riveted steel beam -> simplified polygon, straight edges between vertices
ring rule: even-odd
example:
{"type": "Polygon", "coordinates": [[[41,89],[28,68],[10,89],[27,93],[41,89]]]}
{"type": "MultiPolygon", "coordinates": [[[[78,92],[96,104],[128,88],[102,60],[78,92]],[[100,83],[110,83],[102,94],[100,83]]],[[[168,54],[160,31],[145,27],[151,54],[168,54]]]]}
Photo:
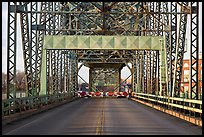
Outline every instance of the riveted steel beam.
{"type": "MultiPolygon", "coordinates": [[[[178,32],[179,30],[176,46],[176,53],[174,65],[175,66],[174,70],[173,87],[174,87],[172,91],[173,93],[172,97],[173,96],[180,96],[181,77],[182,69],[183,57],[184,53],[184,49],[186,37],[186,30],[187,18],[187,14],[181,14],[180,17],[179,27],[178,32]]],[[[188,4],[188,2],[183,2],[182,4],[183,6],[187,6],[188,4]]],[[[181,9],[182,11],[182,8],[181,9]]]]}
{"type": "Polygon", "coordinates": [[[8,26],[7,47],[7,98],[16,98],[16,58],[17,40],[17,2],[8,2],[8,26]]]}
{"type": "Polygon", "coordinates": [[[199,98],[198,94],[199,94],[200,87],[200,83],[198,78],[199,68],[198,70],[199,60],[199,32],[198,34],[199,28],[199,14],[198,16],[199,8],[199,3],[197,2],[191,2],[190,4],[192,15],[191,13],[190,19],[191,17],[190,28],[190,43],[191,41],[190,50],[190,83],[189,81],[190,87],[190,91],[189,89],[190,95],[190,99],[194,99],[198,100],[199,98]]]}

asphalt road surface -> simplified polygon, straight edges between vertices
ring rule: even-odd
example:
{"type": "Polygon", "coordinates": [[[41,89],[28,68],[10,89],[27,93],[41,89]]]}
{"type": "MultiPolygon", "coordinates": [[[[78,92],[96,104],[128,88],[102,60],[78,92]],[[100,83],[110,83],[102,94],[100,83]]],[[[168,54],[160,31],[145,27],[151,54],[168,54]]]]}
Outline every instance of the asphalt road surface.
{"type": "Polygon", "coordinates": [[[47,111],[34,115],[31,117],[11,123],[2,127],[2,134],[9,135],[7,134],[20,135],[82,135],[202,135],[202,127],[197,126],[187,122],[154,109],[138,103],[132,100],[128,100],[127,98],[82,98],[75,101],[68,103],[47,111]]]}

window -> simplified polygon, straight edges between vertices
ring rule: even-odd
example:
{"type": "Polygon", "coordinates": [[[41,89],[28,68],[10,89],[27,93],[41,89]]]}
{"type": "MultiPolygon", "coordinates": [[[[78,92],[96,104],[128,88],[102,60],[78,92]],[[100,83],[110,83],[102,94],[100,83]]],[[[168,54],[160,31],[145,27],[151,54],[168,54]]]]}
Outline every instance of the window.
{"type": "Polygon", "coordinates": [[[189,75],[184,75],[184,82],[188,82],[189,80],[189,75]]]}
{"type": "Polygon", "coordinates": [[[201,82],[202,80],[202,70],[201,68],[200,77],[201,82]]]}
{"type": "Polygon", "coordinates": [[[184,86],[184,91],[185,93],[188,92],[188,86],[184,86]]]}
{"type": "Polygon", "coordinates": [[[189,67],[188,63],[186,63],[185,62],[184,67],[189,67]]]}
{"type": "Polygon", "coordinates": [[[188,82],[189,80],[189,70],[184,70],[184,75],[183,73],[184,77],[184,82],[188,82]]]}
{"type": "Polygon", "coordinates": [[[189,70],[184,70],[184,76],[187,75],[189,75],[189,70]]]}

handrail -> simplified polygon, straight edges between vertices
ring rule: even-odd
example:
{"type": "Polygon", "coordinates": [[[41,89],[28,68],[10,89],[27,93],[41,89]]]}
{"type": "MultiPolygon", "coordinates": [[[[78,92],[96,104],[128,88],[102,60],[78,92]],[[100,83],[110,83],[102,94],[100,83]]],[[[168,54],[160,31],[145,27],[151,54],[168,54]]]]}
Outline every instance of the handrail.
{"type": "Polygon", "coordinates": [[[133,97],[146,100],[149,101],[150,101],[162,104],[169,106],[178,108],[186,110],[193,112],[196,112],[202,114],[202,100],[197,100],[181,98],[173,97],[164,96],[148,94],[140,93],[134,93],[133,97]]]}
{"type": "Polygon", "coordinates": [[[27,110],[39,108],[41,106],[47,105],[54,102],[59,102],[65,100],[66,100],[67,97],[73,97],[73,93],[67,92],[69,93],[58,93],[51,95],[47,95],[33,96],[18,98],[3,99],[2,102],[2,117],[17,113],[19,113],[23,111],[27,111],[27,110]]]}

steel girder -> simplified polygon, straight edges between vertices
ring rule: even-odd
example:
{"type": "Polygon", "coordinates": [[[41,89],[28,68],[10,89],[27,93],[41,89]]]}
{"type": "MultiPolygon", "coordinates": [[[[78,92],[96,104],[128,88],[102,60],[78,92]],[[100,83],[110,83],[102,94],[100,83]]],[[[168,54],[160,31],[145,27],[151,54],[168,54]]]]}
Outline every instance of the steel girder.
{"type": "MultiPolygon", "coordinates": [[[[181,78],[183,62],[184,49],[186,36],[186,30],[187,18],[187,14],[180,14],[180,19],[178,31],[179,31],[177,40],[176,45],[176,51],[175,51],[176,53],[174,65],[175,66],[174,70],[173,85],[173,91],[172,89],[173,96],[172,94],[173,98],[175,96],[179,97],[180,95],[181,78]]],[[[181,4],[181,11],[189,10],[187,6],[188,6],[188,2],[184,2],[182,3],[181,4]]]]}
{"type": "MultiPolygon", "coordinates": [[[[45,26],[47,18],[46,17],[46,13],[41,12],[43,11],[47,11],[48,9],[47,3],[45,2],[41,2],[40,9],[41,11],[39,17],[40,15],[39,19],[37,13],[36,15],[36,21],[35,23],[37,24],[32,24],[30,25],[36,26],[36,30],[34,35],[36,35],[36,48],[35,63],[36,69],[35,73],[36,77],[36,85],[35,87],[36,95],[39,95],[40,93],[40,80],[41,72],[42,56],[42,51],[44,35],[48,34],[47,33],[45,30],[46,26],[45,26]],[[38,19],[40,20],[38,25],[38,19]]],[[[37,7],[39,7],[37,1],[36,3],[36,9],[33,10],[37,11],[38,9],[37,7]]]]}
{"type": "Polygon", "coordinates": [[[190,4],[191,10],[191,14],[190,18],[191,18],[190,26],[191,31],[190,29],[190,99],[199,99],[198,92],[198,91],[200,87],[199,83],[200,83],[198,79],[198,71],[199,49],[198,42],[199,38],[199,34],[198,33],[199,29],[198,25],[199,21],[199,14],[198,16],[199,8],[199,3],[197,2],[191,2],[190,4]]]}
{"type": "Polygon", "coordinates": [[[137,72],[138,74],[137,69],[137,63],[138,65],[137,61],[138,61],[137,51],[134,51],[133,54],[132,68],[131,73],[133,73],[131,81],[132,85],[132,92],[138,92],[136,91],[137,87],[137,72]]]}
{"type": "Polygon", "coordinates": [[[70,71],[69,66],[70,68],[69,61],[68,54],[64,54],[64,91],[65,93],[69,92],[69,88],[68,84],[70,80],[69,77],[69,69],[70,71]]]}
{"type": "MultiPolygon", "coordinates": [[[[171,71],[170,67],[171,65],[171,61],[170,46],[171,48],[170,41],[171,39],[170,38],[171,34],[170,36],[170,25],[169,16],[170,15],[164,14],[162,19],[163,23],[164,34],[165,38],[165,43],[166,41],[165,46],[167,47],[163,47],[167,50],[165,51],[167,56],[166,59],[167,62],[165,63],[167,63],[166,68],[167,72],[166,73],[166,83],[163,84],[163,91],[162,91],[164,95],[169,95],[169,90],[170,92],[169,85],[171,84],[170,82],[171,80],[169,79],[171,74],[172,69],[171,71]]],[[[168,12],[169,10],[169,3],[167,2],[162,3],[163,7],[162,8],[163,12],[168,12]]]]}
{"type": "MultiPolygon", "coordinates": [[[[37,41],[37,30],[33,29],[33,27],[36,23],[37,25],[37,14],[32,12],[31,12],[30,17],[30,23],[28,23],[33,25],[30,25],[30,30],[31,30],[30,34],[30,38],[29,40],[31,49],[30,47],[31,52],[30,50],[31,55],[30,53],[31,59],[31,67],[33,75],[32,80],[33,84],[32,85],[32,96],[34,96],[38,94],[36,93],[40,91],[37,91],[37,88],[39,84],[38,83],[39,78],[38,80],[37,76],[37,57],[38,53],[37,55],[38,50],[37,41]]],[[[31,2],[30,7],[31,11],[37,11],[35,10],[37,10],[37,3],[35,2],[31,2]]]]}
{"type": "Polygon", "coordinates": [[[151,76],[152,82],[151,83],[152,89],[151,87],[152,91],[151,90],[152,94],[158,94],[155,92],[158,92],[159,84],[158,76],[159,64],[158,66],[159,59],[158,61],[159,55],[159,51],[153,51],[152,56],[152,60],[153,58],[152,63],[152,78],[151,76]]]}
{"type": "Polygon", "coordinates": [[[20,15],[21,26],[22,38],[22,43],[23,43],[22,45],[24,58],[24,62],[26,78],[26,82],[27,84],[26,89],[28,92],[27,91],[28,96],[32,95],[32,85],[33,83],[31,61],[31,50],[29,49],[31,49],[30,45],[31,46],[29,42],[29,33],[30,35],[29,30],[30,30],[28,25],[29,25],[28,21],[27,4],[29,3],[26,3],[20,2],[20,5],[25,7],[24,8],[25,12],[21,12],[20,15]]]}
{"type": "Polygon", "coordinates": [[[70,52],[70,59],[69,59],[71,67],[70,65],[70,68],[71,72],[70,70],[70,77],[71,75],[70,79],[71,83],[70,84],[70,92],[75,92],[77,91],[78,83],[78,63],[76,51],[74,51],[74,50],[70,52]]]}
{"type": "Polygon", "coordinates": [[[16,32],[17,34],[17,4],[16,2],[12,3],[13,2],[8,2],[8,37],[7,35],[8,39],[7,56],[7,98],[16,98],[16,59],[17,39],[16,32]]]}
{"type": "Polygon", "coordinates": [[[52,80],[51,82],[52,79],[51,74],[51,66],[50,68],[51,64],[49,63],[51,63],[50,59],[51,61],[51,55],[50,50],[47,50],[46,53],[46,60],[47,58],[46,63],[46,81],[47,79],[46,83],[47,81],[46,92],[47,95],[51,95],[52,94],[51,90],[52,92],[52,85],[51,87],[52,83],[51,85],[52,80]]]}
{"type": "Polygon", "coordinates": [[[76,57],[73,56],[74,52],[73,54],[70,50],[69,52],[64,50],[47,50],[46,53],[46,76],[46,88],[46,94],[52,95],[55,94],[62,93],[66,93],[70,91],[76,91],[77,83],[76,72],[74,71],[78,71],[76,69],[76,64],[78,64],[73,62],[75,61],[76,63],[76,57]],[[69,81],[75,81],[70,83],[69,81]]]}

